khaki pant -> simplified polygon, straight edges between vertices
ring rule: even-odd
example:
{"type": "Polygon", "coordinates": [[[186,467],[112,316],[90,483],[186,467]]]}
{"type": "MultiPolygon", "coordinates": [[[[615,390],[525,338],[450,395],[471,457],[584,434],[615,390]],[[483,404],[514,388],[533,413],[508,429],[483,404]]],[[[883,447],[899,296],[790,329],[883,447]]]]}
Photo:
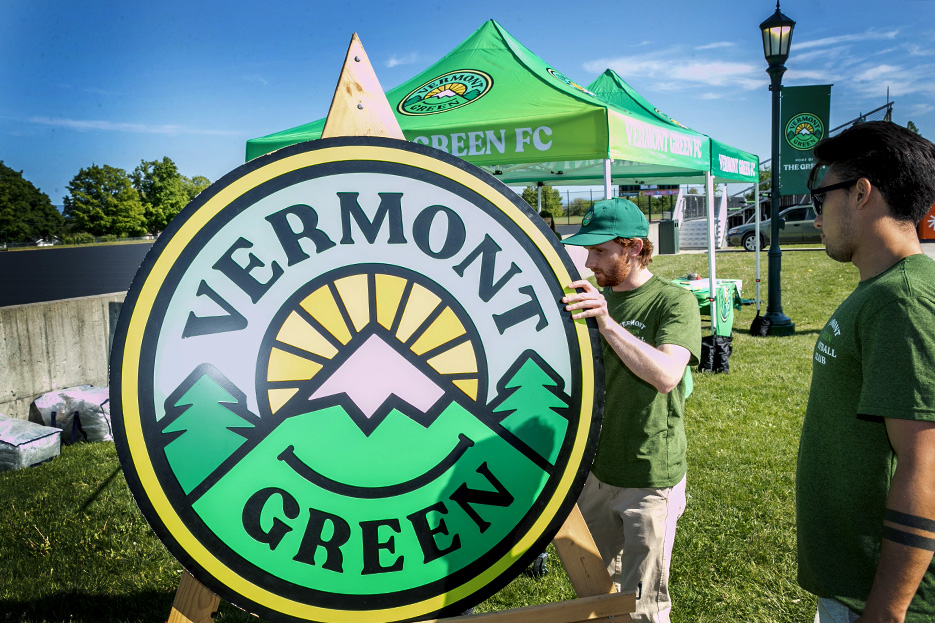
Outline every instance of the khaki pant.
{"type": "Polygon", "coordinates": [[[618,591],[628,593],[637,593],[636,611],[631,618],[636,623],[669,623],[671,607],[668,584],[671,557],[677,522],[684,511],[686,503],[686,481],[684,477],[676,486],[662,489],[640,488],[620,488],[602,482],[590,473],[578,501],[579,507],[618,591]]]}

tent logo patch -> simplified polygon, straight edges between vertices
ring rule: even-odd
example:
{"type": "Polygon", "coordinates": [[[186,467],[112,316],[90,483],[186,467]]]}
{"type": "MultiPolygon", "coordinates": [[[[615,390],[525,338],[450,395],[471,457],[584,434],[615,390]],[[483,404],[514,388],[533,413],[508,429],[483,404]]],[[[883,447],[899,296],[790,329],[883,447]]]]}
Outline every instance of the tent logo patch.
{"type": "Polygon", "coordinates": [[[473,103],[488,93],[493,84],[492,78],[487,74],[478,70],[459,70],[446,73],[427,82],[412,91],[399,101],[397,109],[401,114],[417,116],[442,113],[473,103]]]}
{"type": "Polygon", "coordinates": [[[787,143],[796,150],[805,151],[812,149],[824,136],[825,129],[821,120],[817,115],[810,113],[801,113],[791,118],[787,124],[784,132],[787,143]]]}
{"type": "Polygon", "coordinates": [[[547,68],[548,73],[557,80],[578,90],[592,96],[597,97],[596,95],[584,87],[575,82],[557,70],[551,68],[547,68]]]}
{"type": "Polygon", "coordinates": [[[420,145],[388,139],[341,138],[296,145],[253,160],[216,183],[180,214],[157,242],[131,287],[115,338],[111,382],[117,445],[128,483],[145,516],[170,551],[205,585],[226,599],[272,621],[403,621],[457,614],[502,587],[545,548],[576,499],[595,449],[601,414],[599,340],[593,326],[571,320],[558,303],[573,268],[534,212],[499,182],[455,158],[420,145]]]}

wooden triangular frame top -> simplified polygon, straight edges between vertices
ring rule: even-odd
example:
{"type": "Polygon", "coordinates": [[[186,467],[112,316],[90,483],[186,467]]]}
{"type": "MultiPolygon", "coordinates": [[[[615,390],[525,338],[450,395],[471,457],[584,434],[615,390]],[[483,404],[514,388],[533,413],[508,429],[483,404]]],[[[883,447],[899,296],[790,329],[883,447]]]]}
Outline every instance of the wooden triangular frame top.
{"type": "MultiPolygon", "coordinates": [[[[574,507],[553,541],[562,563],[579,598],[575,600],[546,604],[511,610],[443,619],[447,621],[463,621],[473,623],[558,623],[601,622],[626,623],[635,609],[635,595],[617,593],[578,507],[574,507]]],[[[321,138],[343,136],[378,136],[405,140],[356,32],[352,37],[321,138]]],[[[221,599],[184,570],[167,623],[212,623],[221,599]]],[[[443,620],[437,619],[423,623],[432,623],[443,620]]]]}
{"type": "Polygon", "coordinates": [[[376,136],[406,140],[356,32],[351,40],[342,71],[337,84],[330,109],[321,136],[327,138],[342,136],[376,136]]]}

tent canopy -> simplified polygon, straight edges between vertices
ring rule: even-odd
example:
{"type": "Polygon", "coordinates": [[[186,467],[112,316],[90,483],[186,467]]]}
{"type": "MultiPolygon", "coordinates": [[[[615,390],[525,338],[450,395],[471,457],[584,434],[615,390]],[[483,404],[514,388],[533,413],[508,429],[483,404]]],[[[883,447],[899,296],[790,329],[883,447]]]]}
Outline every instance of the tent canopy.
{"type": "MultiPolygon", "coordinates": [[[[697,182],[711,170],[715,144],[708,137],[678,124],[654,108],[627,85],[621,90],[632,95],[617,102],[574,82],[530,51],[491,19],[443,58],[408,81],[387,92],[387,98],[407,140],[434,146],[491,171],[507,184],[527,184],[542,181],[565,185],[599,183],[604,177],[604,162],[612,159],[611,173],[614,183],[670,183],[697,182]]],[[[325,119],[247,141],[247,160],[291,144],[320,137],[325,119]]],[[[743,153],[731,149],[730,158],[743,153]]]]}

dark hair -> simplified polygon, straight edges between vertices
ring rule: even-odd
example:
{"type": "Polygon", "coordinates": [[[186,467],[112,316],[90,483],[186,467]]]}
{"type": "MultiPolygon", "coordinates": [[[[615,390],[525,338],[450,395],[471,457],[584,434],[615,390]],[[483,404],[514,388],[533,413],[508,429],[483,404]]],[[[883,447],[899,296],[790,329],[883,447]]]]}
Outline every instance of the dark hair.
{"type": "MultiPolygon", "coordinates": [[[[639,264],[641,268],[646,268],[652,261],[653,244],[648,237],[639,238],[643,243],[642,249],[638,257],[639,264]]],[[[635,238],[628,238],[618,237],[613,239],[627,249],[632,245],[635,238]]]]}
{"type": "Polygon", "coordinates": [[[818,172],[822,167],[832,167],[837,177],[842,180],[866,178],[880,191],[894,218],[918,224],[935,202],[935,145],[918,134],[894,123],[886,121],[874,121],[858,124],[818,143],[813,150],[816,162],[809,176],[809,188],[816,188],[818,172]]]}
{"type": "Polygon", "coordinates": [[[549,224],[552,231],[557,233],[555,226],[554,217],[553,219],[552,213],[546,210],[544,210],[539,213],[539,215],[544,221],[546,218],[550,219],[549,224]]]}

